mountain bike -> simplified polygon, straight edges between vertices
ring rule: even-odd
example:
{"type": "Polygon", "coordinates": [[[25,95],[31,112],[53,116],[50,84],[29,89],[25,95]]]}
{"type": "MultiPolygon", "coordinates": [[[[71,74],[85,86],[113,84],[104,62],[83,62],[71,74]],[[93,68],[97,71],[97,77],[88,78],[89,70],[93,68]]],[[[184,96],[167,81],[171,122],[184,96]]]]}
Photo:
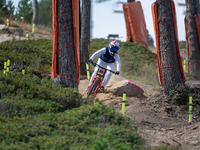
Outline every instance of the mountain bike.
{"type": "Polygon", "coordinates": [[[116,72],[105,68],[100,66],[100,65],[97,64],[93,62],[89,62],[95,66],[98,66],[99,67],[97,72],[93,79],[91,84],[88,90],[87,91],[87,96],[89,96],[93,94],[96,95],[99,91],[100,86],[102,82],[107,71],[109,71],[115,74],[116,74],[116,72]]]}

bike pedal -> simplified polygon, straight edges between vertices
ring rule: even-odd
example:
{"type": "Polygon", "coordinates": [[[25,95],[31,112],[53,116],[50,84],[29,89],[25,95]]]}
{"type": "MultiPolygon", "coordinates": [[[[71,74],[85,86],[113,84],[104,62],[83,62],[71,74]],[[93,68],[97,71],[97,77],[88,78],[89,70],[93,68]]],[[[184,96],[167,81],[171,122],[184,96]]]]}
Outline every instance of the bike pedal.
{"type": "Polygon", "coordinates": [[[98,93],[103,93],[104,91],[104,87],[103,86],[98,89],[98,93]]]}

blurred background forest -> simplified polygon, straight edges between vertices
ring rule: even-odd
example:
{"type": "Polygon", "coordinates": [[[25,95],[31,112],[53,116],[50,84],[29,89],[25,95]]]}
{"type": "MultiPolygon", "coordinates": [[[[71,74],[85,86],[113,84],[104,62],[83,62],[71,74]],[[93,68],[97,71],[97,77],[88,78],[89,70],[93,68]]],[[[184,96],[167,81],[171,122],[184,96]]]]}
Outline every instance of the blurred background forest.
{"type": "MultiPolygon", "coordinates": [[[[33,22],[32,21],[33,13],[33,7],[32,0],[20,0],[17,7],[15,7],[13,1],[11,0],[0,0],[0,16],[4,18],[9,18],[10,14],[12,14],[12,19],[17,21],[21,22],[21,20],[24,20],[24,22],[29,23],[33,22]]],[[[52,0],[42,0],[38,1],[38,19],[39,25],[41,25],[52,28],[51,27],[52,25],[52,0]]],[[[2,23],[4,23],[0,21],[0,25],[2,23]]]]}

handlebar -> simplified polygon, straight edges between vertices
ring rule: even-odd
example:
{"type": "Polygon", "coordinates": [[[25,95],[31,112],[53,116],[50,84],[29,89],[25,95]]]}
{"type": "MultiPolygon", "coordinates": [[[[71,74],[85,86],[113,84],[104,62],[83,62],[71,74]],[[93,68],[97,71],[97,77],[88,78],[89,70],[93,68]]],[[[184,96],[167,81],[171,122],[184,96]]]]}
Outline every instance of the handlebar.
{"type": "Polygon", "coordinates": [[[101,68],[107,70],[105,71],[109,71],[115,74],[116,72],[112,70],[107,69],[99,65],[92,61],[93,62],[89,62],[94,65],[92,66],[96,66],[96,65],[101,68]]]}

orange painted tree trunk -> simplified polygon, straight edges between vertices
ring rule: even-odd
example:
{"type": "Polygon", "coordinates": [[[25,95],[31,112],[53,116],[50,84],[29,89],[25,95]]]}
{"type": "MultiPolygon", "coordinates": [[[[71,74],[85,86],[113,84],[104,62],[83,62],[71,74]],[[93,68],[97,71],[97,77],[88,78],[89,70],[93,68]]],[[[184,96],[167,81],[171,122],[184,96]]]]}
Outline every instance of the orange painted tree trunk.
{"type": "Polygon", "coordinates": [[[164,91],[167,95],[171,90],[175,90],[175,87],[178,86],[184,85],[184,80],[182,76],[177,56],[176,38],[174,25],[175,21],[173,15],[172,7],[171,5],[171,1],[156,0],[157,4],[157,10],[158,18],[157,16],[158,21],[159,37],[159,45],[160,53],[161,67],[162,79],[164,87],[164,91]]]}
{"type": "Polygon", "coordinates": [[[61,79],[65,84],[67,87],[78,88],[76,64],[75,59],[74,40],[73,29],[73,25],[72,4],[72,0],[58,0],[57,3],[57,10],[58,34],[58,74],[60,74],[61,78],[61,79]]]}
{"type": "Polygon", "coordinates": [[[196,79],[200,79],[200,51],[199,47],[198,34],[196,26],[196,24],[194,16],[198,14],[196,4],[197,3],[196,0],[186,0],[186,23],[187,29],[186,34],[188,42],[189,51],[188,58],[188,63],[189,61],[188,67],[189,71],[189,75],[195,77],[196,79]]]}

